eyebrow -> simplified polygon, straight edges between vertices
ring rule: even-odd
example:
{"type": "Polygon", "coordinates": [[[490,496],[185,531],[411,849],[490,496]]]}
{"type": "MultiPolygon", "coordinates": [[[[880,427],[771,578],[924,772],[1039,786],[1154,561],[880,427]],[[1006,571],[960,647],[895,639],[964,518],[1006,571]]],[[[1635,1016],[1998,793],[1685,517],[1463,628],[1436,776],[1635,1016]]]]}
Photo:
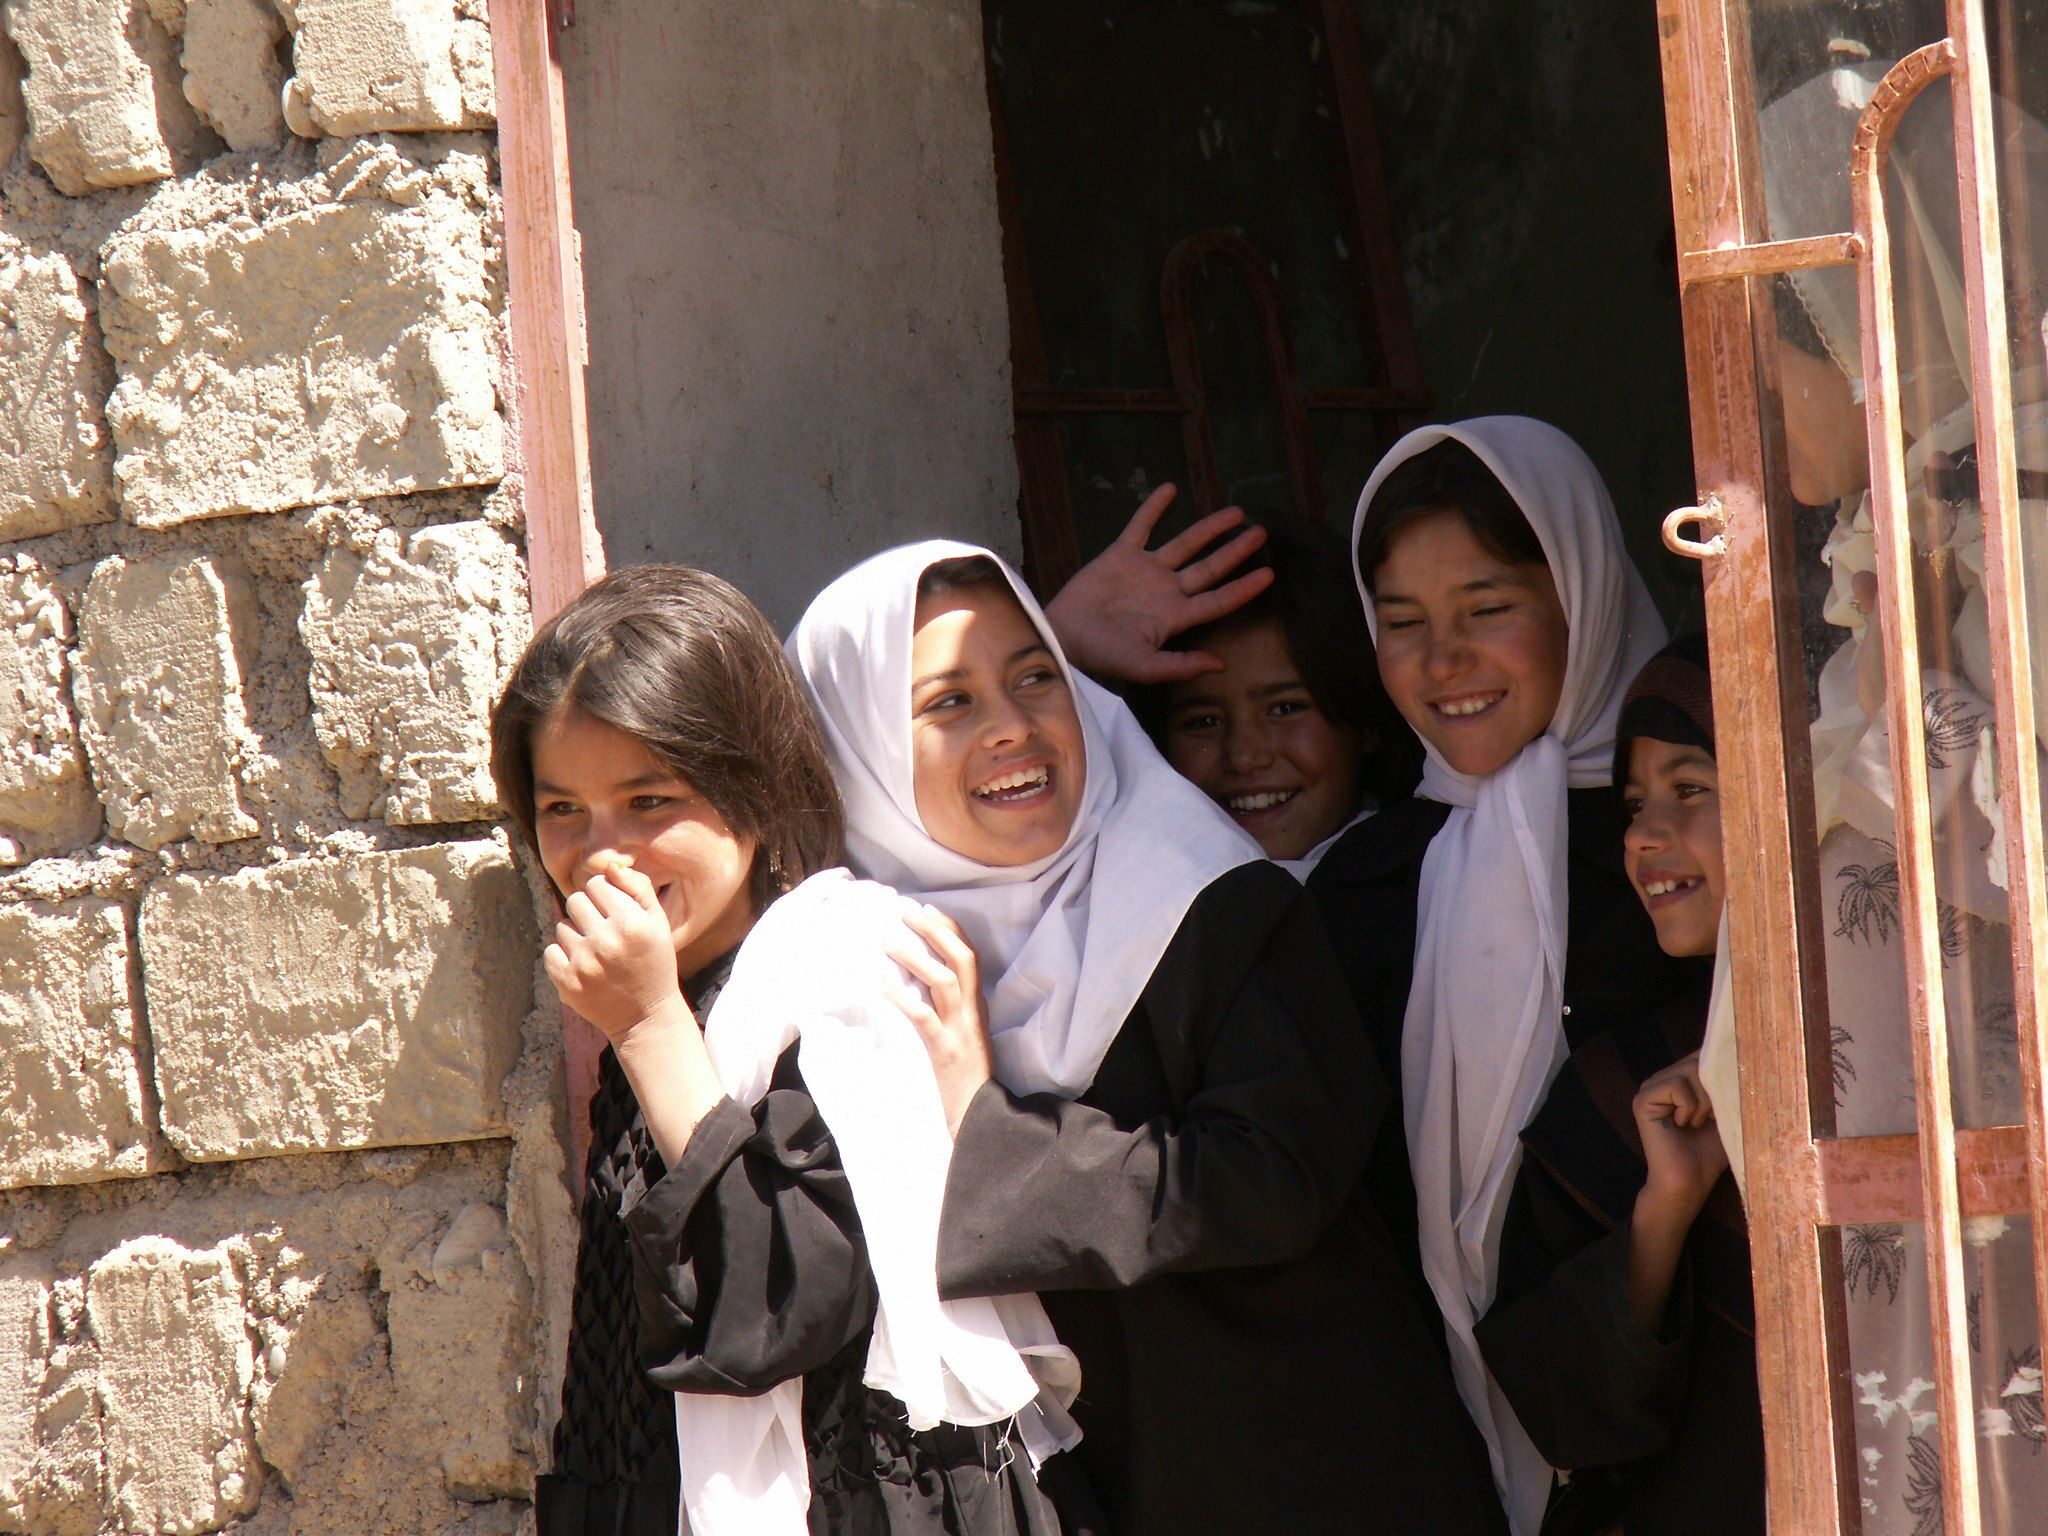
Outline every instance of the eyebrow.
{"type": "MultiPolygon", "coordinates": [[[[931,684],[955,681],[967,676],[970,669],[963,666],[914,678],[910,686],[913,693],[931,684]]],[[[1050,647],[1041,640],[1019,649],[1006,658],[1004,665],[1009,666],[1035,654],[1042,653],[1050,657],[1050,647]]]]}
{"type": "MultiPolygon", "coordinates": [[[[1511,576],[1484,577],[1456,588],[1457,594],[1471,594],[1508,589],[1526,590],[1527,584],[1518,578],[1511,576]]],[[[1375,604],[1404,603],[1420,606],[1420,599],[1401,594],[1379,591],[1374,594],[1375,604]]]]}
{"type": "MultiPolygon", "coordinates": [[[[656,770],[610,785],[611,790],[629,792],[648,788],[672,785],[678,782],[678,776],[666,771],[656,770]]],[[[534,785],[535,795],[557,795],[574,798],[573,792],[546,780],[536,778],[534,785]]]]}

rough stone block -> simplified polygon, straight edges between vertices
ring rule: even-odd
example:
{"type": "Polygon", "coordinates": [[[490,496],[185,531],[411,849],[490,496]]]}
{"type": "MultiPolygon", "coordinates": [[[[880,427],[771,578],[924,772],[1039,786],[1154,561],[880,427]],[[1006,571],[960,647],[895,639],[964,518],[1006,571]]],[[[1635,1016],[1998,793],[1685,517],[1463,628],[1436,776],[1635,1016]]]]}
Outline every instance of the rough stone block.
{"type": "Polygon", "coordinates": [[[0,1268],[0,1529],[24,1531],[35,1460],[36,1423],[47,1355],[50,1351],[49,1314],[52,1293],[49,1277],[40,1268],[16,1264],[0,1268]]]}
{"type": "Polygon", "coordinates": [[[234,151],[252,150],[280,143],[287,132],[281,102],[285,71],[276,47],[285,34],[282,20],[268,0],[189,0],[183,30],[184,93],[199,115],[234,151]]]}
{"type": "Polygon", "coordinates": [[[486,127],[494,120],[489,32],[480,6],[456,0],[284,0],[294,32],[294,75],[285,87],[284,112],[294,132],[310,137],[392,131],[423,131],[486,127]]]}
{"type": "Polygon", "coordinates": [[[211,1531],[256,1508],[263,1477],[250,1422],[249,1399],[255,1364],[241,1281],[231,1256],[222,1249],[191,1251],[158,1236],[127,1241],[94,1265],[87,1280],[87,1317],[100,1351],[100,1401],[109,1499],[127,1531],[186,1534],[211,1531]]]}
{"type": "Polygon", "coordinates": [[[502,847],[473,841],[331,860],[299,860],[222,875],[181,875],[156,883],[145,896],[141,926],[144,973],[165,1134],[188,1158],[209,1161],[315,1150],[442,1142],[504,1134],[506,1124],[501,1082],[518,1054],[520,1020],[529,1007],[537,941],[526,887],[502,847]]]}
{"type": "MultiPolygon", "coordinates": [[[[0,541],[20,539],[113,518],[112,452],[102,409],[114,376],[75,272],[61,253],[32,254],[9,243],[0,243],[0,541]]],[[[0,138],[4,138],[4,102],[0,102],[0,138]]]]}
{"type": "Polygon", "coordinates": [[[74,696],[112,834],[147,849],[187,836],[218,843],[254,836],[260,828],[241,803],[237,769],[254,750],[240,687],[253,653],[257,624],[256,601],[248,576],[230,561],[194,556],[129,560],[113,556],[96,567],[81,605],[74,696]]]}
{"type": "Polygon", "coordinates": [[[122,907],[109,899],[85,898],[52,907],[26,903],[0,906],[0,971],[8,980],[0,992],[0,1187],[70,1183],[147,1173],[154,1167],[140,1048],[142,1029],[130,997],[129,946],[122,907]]]}
{"type": "Polygon", "coordinates": [[[531,1287],[500,1213],[488,1205],[468,1205],[458,1212],[446,1233],[401,1253],[387,1252],[378,1259],[382,1288],[389,1294],[388,1315],[393,1376],[402,1397],[426,1409],[426,1419],[445,1428],[440,1457],[446,1488],[456,1497],[471,1500],[531,1496],[533,1468],[523,1383],[530,1355],[531,1287]]]}
{"type": "Polygon", "coordinates": [[[26,111],[21,88],[25,67],[17,50],[3,28],[0,28],[0,167],[11,161],[26,132],[26,111]]]}
{"type": "Polygon", "coordinates": [[[28,67],[25,94],[31,153],[61,191],[71,196],[167,178],[207,153],[207,137],[179,92],[173,43],[143,0],[8,0],[5,22],[28,67]]]}
{"type": "Polygon", "coordinates": [[[387,531],[367,555],[345,547],[332,550],[308,582],[299,630],[312,658],[310,682],[316,732],[327,759],[339,776],[343,811],[353,818],[381,815],[392,824],[455,822],[492,818],[497,807],[489,765],[489,712],[528,636],[527,605],[516,555],[502,536],[484,523],[467,523],[424,529],[407,537],[387,531]]]}
{"type": "Polygon", "coordinates": [[[503,471],[503,425],[498,413],[494,366],[496,282],[481,213],[437,202],[411,208],[371,199],[309,209],[264,224],[123,235],[108,244],[101,319],[121,376],[108,404],[123,510],[139,526],[164,527],[203,517],[282,510],[324,501],[490,483],[503,471]]]}
{"type": "Polygon", "coordinates": [[[0,556],[0,867],[77,847],[97,837],[102,818],[73,720],[70,698],[68,652],[72,631],[69,610],[46,570],[31,560],[0,556]]]}

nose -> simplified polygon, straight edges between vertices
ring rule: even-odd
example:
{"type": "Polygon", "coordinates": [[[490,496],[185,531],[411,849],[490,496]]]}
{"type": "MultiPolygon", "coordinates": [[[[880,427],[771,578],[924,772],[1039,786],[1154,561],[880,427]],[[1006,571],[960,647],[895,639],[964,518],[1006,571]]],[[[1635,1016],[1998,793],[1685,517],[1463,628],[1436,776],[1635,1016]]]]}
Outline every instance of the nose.
{"type": "Polygon", "coordinates": [[[1426,673],[1433,681],[1448,682],[1459,676],[1471,664],[1471,649],[1461,624],[1432,625],[1424,661],[1426,673]]]}
{"type": "Polygon", "coordinates": [[[1224,745],[1225,762],[1230,771],[1240,775],[1252,772],[1270,765],[1274,756],[1270,732],[1262,719],[1254,722],[1232,722],[1226,726],[1224,745]]]}
{"type": "Polygon", "coordinates": [[[590,817],[588,829],[575,863],[575,873],[579,885],[586,883],[595,871],[621,855],[637,864],[642,842],[624,819],[597,813],[590,817]]]}
{"type": "Polygon", "coordinates": [[[1022,743],[1031,733],[1031,722],[1028,713],[1013,696],[1006,692],[996,692],[983,706],[981,721],[981,736],[984,747],[995,749],[1022,743]]]}
{"type": "Polygon", "coordinates": [[[1646,800],[1643,806],[1630,821],[1624,832],[1624,847],[1627,852],[1640,857],[1666,849],[1672,844],[1668,808],[1654,800],[1646,800]]]}

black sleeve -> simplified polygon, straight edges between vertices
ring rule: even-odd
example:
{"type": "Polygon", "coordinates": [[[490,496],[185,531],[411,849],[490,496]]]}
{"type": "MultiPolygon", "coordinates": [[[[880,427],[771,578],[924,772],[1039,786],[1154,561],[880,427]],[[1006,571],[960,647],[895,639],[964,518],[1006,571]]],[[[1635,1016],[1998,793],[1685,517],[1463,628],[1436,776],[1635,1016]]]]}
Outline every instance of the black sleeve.
{"type": "Polygon", "coordinates": [[[1127,1287],[1164,1273],[1280,1263],[1305,1255],[1353,1191],[1389,1096],[1338,974],[1319,912],[1284,872],[1261,864],[1263,874],[1206,891],[1161,960],[1129,1029],[1154,1029],[1177,1111],[1126,1124],[1103,1109],[1050,1096],[1016,1097],[994,1082],[984,1086],[962,1117],[949,1176],[940,1244],[940,1288],[948,1296],[1127,1287]]]}
{"type": "Polygon", "coordinates": [[[1617,1465],[1656,1453],[1670,1442],[1685,1410],[1693,1330],[1693,1305],[1689,1260],[1682,1256],[1662,1329],[1646,1330],[1637,1323],[1626,1292],[1630,1233],[1626,1224],[1608,1231],[1573,1200],[1539,1164],[1526,1160],[1519,1172],[1503,1228],[1496,1302],[1477,1326],[1476,1337],[1488,1366],[1538,1450],[1554,1465],[1568,1469],[1617,1465]]]}
{"type": "Polygon", "coordinates": [[[870,1327],[877,1299],[850,1186],[826,1127],[808,1095],[799,1088],[775,1088],[750,1112],[726,1098],[699,1124],[677,1165],[625,1206],[640,1319],[639,1359],[650,1380],[667,1391],[755,1395],[825,1364],[870,1327]]]}

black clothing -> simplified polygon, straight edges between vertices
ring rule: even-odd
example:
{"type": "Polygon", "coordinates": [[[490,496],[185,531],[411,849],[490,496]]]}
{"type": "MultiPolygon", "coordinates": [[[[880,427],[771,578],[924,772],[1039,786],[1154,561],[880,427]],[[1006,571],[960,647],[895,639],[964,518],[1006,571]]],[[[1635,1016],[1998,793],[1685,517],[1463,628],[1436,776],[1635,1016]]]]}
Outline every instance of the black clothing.
{"type": "Polygon", "coordinates": [[[1725,1176],[1692,1228],[1661,1330],[1637,1324],[1627,1294],[1630,1215],[1646,1174],[1640,1140],[1621,1101],[1656,1072],[1698,1047],[1706,1012],[1703,993],[1610,1032],[1578,1050],[1524,1137],[1525,1154],[1504,1223],[1497,1299],[1476,1332],[1489,1367],[1540,1451],[1556,1465],[1574,1469],[1571,1505],[1557,1501],[1544,1525],[1545,1536],[1575,1536],[1589,1518],[1619,1519],[1630,1536],[1736,1536],[1765,1529],[1764,1463],[1747,1249],[1739,1199],[1725,1176]]]}
{"type": "MultiPolygon", "coordinates": [[[[535,1508],[538,1536],[674,1536],[678,1524],[679,1484],[672,1398],[645,1379],[634,1362],[640,1316],[633,1289],[633,1262],[621,1210],[629,1199],[665,1172],[616,1055],[607,1046],[600,1055],[597,1087],[590,1105],[591,1138],[586,1167],[561,1413],[555,1428],[552,1469],[537,1479],[535,1508]]],[[[686,985],[686,997],[700,1014],[714,1001],[731,967],[727,956],[707,967],[686,985]]]]}
{"type": "MultiPolygon", "coordinates": [[[[1413,799],[1390,805],[1346,834],[1324,857],[1307,881],[1326,919],[1343,973],[1381,1068],[1393,1084],[1401,1083],[1401,1038],[1413,974],[1422,865],[1430,843],[1447,821],[1451,807],[1436,801],[1413,799]]],[[[1567,791],[1567,960],[1562,994],[1566,1041],[1574,1048],[1610,1027],[1651,1013],[1690,986],[1690,970],[1665,955],[1622,866],[1621,814],[1617,792],[1607,787],[1567,791]]],[[[1389,1114],[1374,1145],[1366,1181],[1387,1228],[1396,1237],[1415,1287],[1429,1295],[1421,1270],[1415,1199],[1402,1120],[1398,1111],[1389,1114]]]]}
{"type": "Polygon", "coordinates": [[[1120,1536],[1400,1533],[1475,1536],[1504,1529],[1481,1444],[1455,1393],[1435,1316],[1422,1310],[1358,1177],[1392,1094],[1360,1031],[1311,900],[1285,871],[1261,861],[1227,873],[1198,896],[1081,1100],[1015,1095],[990,1082],[971,1103],[958,1130],[942,1222],[939,1263],[942,1294],[960,1296],[1035,1290],[1084,1371],[1075,1412],[1087,1435],[1074,1452],[1120,1536]]]}
{"type": "Polygon", "coordinates": [[[751,1112],[725,1099],[697,1126],[679,1164],[634,1193],[625,1206],[640,1318],[640,1364],[663,1391],[753,1395],[801,1375],[804,1431],[812,1493],[808,1525],[816,1536],[1058,1536],[1058,1519],[1000,1425],[911,1432],[898,1401],[861,1383],[877,1296],[848,1181],[828,1131],[803,1085],[793,1046],[780,1060],[769,1091],[751,1112]]]}

